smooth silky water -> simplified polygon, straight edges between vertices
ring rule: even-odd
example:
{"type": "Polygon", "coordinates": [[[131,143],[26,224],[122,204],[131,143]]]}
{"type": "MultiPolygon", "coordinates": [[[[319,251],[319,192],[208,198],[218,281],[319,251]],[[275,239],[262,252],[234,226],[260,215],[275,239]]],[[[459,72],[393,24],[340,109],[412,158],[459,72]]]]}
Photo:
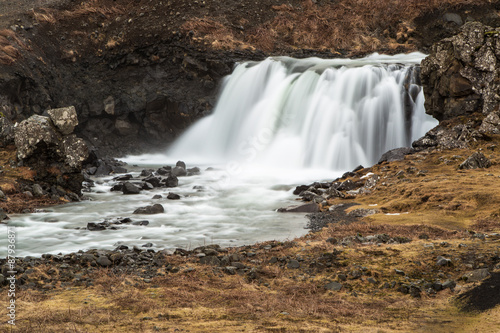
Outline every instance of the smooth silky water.
{"type": "MultiPolygon", "coordinates": [[[[38,213],[12,216],[8,224],[17,227],[16,255],[22,256],[75,251],[93,248],[112,249],[121,244],[141,246],[151,242],[155,249],[191,248],[216,243],[225,246],[234,246],[269,240],[285,240],[306,234],[304,214],[276,213],[275,209],[297,203],[292,193],[295,185],[333,179],[359,165],[369,166],[377,162],[383,152],[408,145],[438,123],[425,113],[423,93],[418,83],[418,72],[415,66],[424,58],[423,54],[413,53],[406,55],[388,56],[374,55],[360,59],[323,60],[314,58],[300,60],[284,57],[269,58],[261,62],[240,63],[229,77],[224,79],[218,101],[213,113],[197,122],[163,154],[125,157],[132,175],[138,176],[141,169],[172,165],[178,160],[184,160],[188,167],[198,166],[202,171],[200,175],[179,178],[179,187],[169,189],[163,188],[132,195],[110,192],[114,177],[98,178],[90,196],[93,200],[52,207],[38,213]],[[148,226],[119,225],[119,230],[90,231],[85,229],[88,222],[99,222],[118,217],[129,217],[135,220],[149,220],[148,226]],[[154,215],[132,215],[135,208],[160,202],[165,208],[165,213],[154,215]],[[183,196],[180,200],[166,200],[169,191],[183,196]],[[154,194],[162,194],[164,199],[152,200],[154,194]]],[[[0,255],[6,255],[7,241],[7,237],[0,239],[0,255]]]]}

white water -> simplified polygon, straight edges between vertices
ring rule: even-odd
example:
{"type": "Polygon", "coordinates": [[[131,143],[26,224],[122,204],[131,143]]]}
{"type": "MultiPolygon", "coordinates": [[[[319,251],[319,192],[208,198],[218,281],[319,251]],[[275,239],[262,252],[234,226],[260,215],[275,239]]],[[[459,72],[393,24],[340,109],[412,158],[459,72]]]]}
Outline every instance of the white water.
{"type": "MultiPolygon", "coordinates": [[[[412,76],[411,66],[420,62],[424,55],[416,53],[391,57],[378,55],[356,60],[336,60],[271,58],[259,63],[241,63],[223,83],[221,95],[213,114],[199,121],[190,129],[164,154],[129,157],[125,160],[131,164],[158,167],[184,160],[189,166],[214,166],[218,171],[205,171],[199,176],[179,178],[180,188],[160,189],[127,196],[108,191],[113,183],[111,177],[103,178],[90,195],[94,201],[70,204],[51,208],[48,212],[13,216],[9,224],[17,227],[16,255],[21,256],[74,251],[91,248],[111,249],[120,244],[140,246],[151,241],[157,249],[178,247],[191,248],[206,244],[239,245],[274,239],[290,239],[304,234],[306,221],[302,214],[279,214],[274,210],[294,203],[293,185],[325,179],[332,180],[343,172],[361,164],[366,166],[376,163],[381,154],[390,149],[408,145],[438,123],[424,113],[423,95],[412,76]],[[147,219],[151,223],[147,226],[124,226],[119,230],[91,231],[83,229],[88,223],[121,216],[136,220],[147,219]],[[165,213],[151,216],[135,216],[131,213],[138,207],[160,202],[165,208],[165,213]],[[166,195],[169,191],[181,194],[182,200],[151,199],[154,194],[166,195]],[[404,105],[407,89],[413,97],[406,100],[413,110],[406,120],[404,105]],[[192,186],[203,186],[204,190],[198,191],[192,186]]],[[[0,255],[6,255],[7,237],[0,239],[0,255]]],[[[135,176],[141,168],[134,168],[135,176]]]]}

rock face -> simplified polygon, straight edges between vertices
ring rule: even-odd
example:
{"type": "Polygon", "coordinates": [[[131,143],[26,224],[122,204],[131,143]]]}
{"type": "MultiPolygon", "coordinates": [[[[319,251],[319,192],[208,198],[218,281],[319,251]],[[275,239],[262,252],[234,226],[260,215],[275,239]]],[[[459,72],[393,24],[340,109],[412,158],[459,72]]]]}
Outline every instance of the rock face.
{"type": "Polygon", "coordinates": [[[61,186],[79,194],[82,188],[83,176],[81,172],[83,162],[88,158],[88,150],[84,141],[71,133],[77,124],[76,112],[73,107],[60,109],[48,110],[49,117],[35,115],[23,121],[18,125],[14,127],[14,141],[17,148],[17,157],[24,165],[30,167],[36,172],[35,180],[61,186]]]}
{"type": "MultiPolygon", "coordinates": [[[[455,118],[459,116],[479,112],[487,116],[493,112],[498,113],[500,106],[500,28],[493,28],[477,22],[469,22],[462,27],[460,33],[453,37],[444,39],[433,45],[430,55],[421,62],[421,80],[424,88],[426,112],[440,121],[455,118]]],[[[497,125],[497,119],[490,119],[497,125]]]]}

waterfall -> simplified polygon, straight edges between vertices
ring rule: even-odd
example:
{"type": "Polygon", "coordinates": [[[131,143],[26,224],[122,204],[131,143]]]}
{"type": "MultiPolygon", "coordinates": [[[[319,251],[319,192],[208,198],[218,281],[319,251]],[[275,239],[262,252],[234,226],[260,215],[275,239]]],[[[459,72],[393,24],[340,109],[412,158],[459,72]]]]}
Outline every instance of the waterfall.
{"type": "Polygon", "coordinates": [[[335,170],[348,170],[360,164],[367,166],[376,163],[382,154],[391,149],[406,146],[437,124],[436,120],[425,114],[423,93],[418,80],[419,69],[418,65],[424,57],[420,52],[406,55],[390,56],[373,55],[362,59],[347,59],[325,60],[316,58],[294,59],[287,57],[273,57],[260,62],[247,62],[237,65],[231,75],[224,79],[217,104],[212,114],[200,120],[184,133],[168,150],[167,155],[193,161],[214,162],[242,161],[246,163],[260,163],[280,167],[303,168],[319,168],[335,170]]]}

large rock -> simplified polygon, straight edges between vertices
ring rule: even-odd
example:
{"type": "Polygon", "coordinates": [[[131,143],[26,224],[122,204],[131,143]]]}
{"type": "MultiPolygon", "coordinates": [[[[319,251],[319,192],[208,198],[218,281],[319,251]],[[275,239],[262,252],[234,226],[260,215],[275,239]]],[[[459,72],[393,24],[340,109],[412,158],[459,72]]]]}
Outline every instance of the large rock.
{"type": "Polygon", "coordinates": [[[83,140],[68,132],[70,128],[73,129],[75,121],[69,108],[50,110],[52,119],[44,116],[35,115],[19,123],[14,129],[14,140],[17,150],[17,157],[24,165],[29,167],[36,172],[35,180],[44,182],[54,185],[59,185],[72,191],[79,194],[82,188],[83,176],[81,172],[82,168],[82,164],[88,157],[88,149],[83,140]],[[54,120],[58,125],[54,125],[54,120]]]}
{"type": "Polygon", "coordinates": [[[487,158],[481,153],[479,152],[475,152],[477,153],[474,153],[470,156],[461,164],[460,163],[459,169],[470,169],[485,168],[489,168],[491,165],[491,161],[487,158]]]}
{"type": "Polygon", "coordinates": [[[50,118],[61,134],[66,135],[71,134],[75,128],[78,124],[77,114],[74,106],[67,107],[48,110],[47,113],[49,114],[50,118]]]}
{"type": "Polygon", "coordinates": [[[160,204],[156,204],[148,206],[137,208],[133,213],[134,214],[156,214],[163,213],[164,211],[164,207],[160,204]]]}
{"type": "Polygon", "coordinates": [[[499,110],[500,100],[499,94],[500,88],[500,40],[499,36],[500,28],[495,29],[477,22],[469,22],[462,27],[460,33],[450,38],[444,39],[433,46],[429,56],[421,62],[421,79],[424,90],[426,112],[441,121],[476,112],[480,112],[487,115],[494,111],[499,110]]]}

